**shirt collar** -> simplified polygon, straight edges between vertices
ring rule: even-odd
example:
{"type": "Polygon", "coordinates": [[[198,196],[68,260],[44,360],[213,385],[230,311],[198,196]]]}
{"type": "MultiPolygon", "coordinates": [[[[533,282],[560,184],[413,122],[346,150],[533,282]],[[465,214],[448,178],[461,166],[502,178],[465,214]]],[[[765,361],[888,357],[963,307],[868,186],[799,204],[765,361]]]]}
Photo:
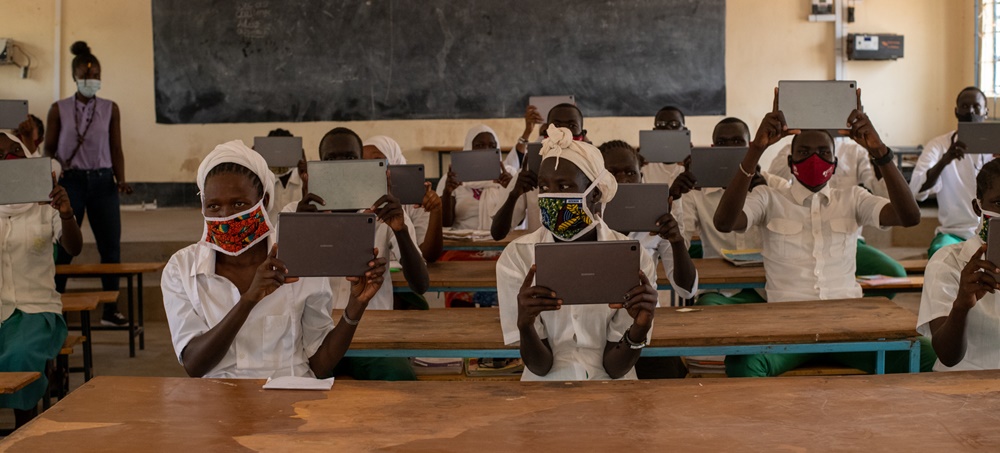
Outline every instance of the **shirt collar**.
{"type": "Polygon", "coordinates": [[[967,262],[971,260],[973,256],[984,243],[981,238],[977,234],[971,238],[963,242],[963,245],[959,254],[960,262],[967,262]]]}
{"type": "Polygon", "coordinates": [[[802,185],[797,179],[792,179],[790,190],[793,198],[798,205],[804,205],[804,201],[815,194],[821,195],[824,201],[829,200],[830,186],[829,181],[822,189],[817,192],[814,192],[802,185]]]}
{"type": "MultiPolygon", "coordinates": [[[[189,276],[194,277],[201,275],[212,275],[216,274],[216,251],[210,247],[203,240],[198,242],[194,260],[190,270],[189,276]]],[[[276,238],[276,231],[272,230],[271,234],[267,237],[268,251],[272,247],[276,238]]]]}

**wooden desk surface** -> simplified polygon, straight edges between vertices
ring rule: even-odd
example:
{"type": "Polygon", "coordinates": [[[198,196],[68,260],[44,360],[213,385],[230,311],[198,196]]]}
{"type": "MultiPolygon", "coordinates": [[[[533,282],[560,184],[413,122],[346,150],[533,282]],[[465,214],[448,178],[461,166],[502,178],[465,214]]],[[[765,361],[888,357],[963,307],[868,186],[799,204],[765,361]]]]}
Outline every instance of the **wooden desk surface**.
{"type": "Polygon", "coordinates": [[[905,271],[909,274],[923,274],[928,263],[928,259],[914,259],[912,260],[900,260],[899,263],[904,267],[905,271]]]}
{"type": "MultiPolygon", "coordinates": [[[[916,337],[916,315],[884,298],[857,299],[697,307],[692,312],[678,312],[676,308],[664,307],[657,309],[650,347],[721,346],[772,344],[805,344],[827,342],[894,340],[916,337]]],[[[434,309],[425,311],[407,310],[390,311],[372,310],[366,312],[352,342],[351,349],[406,349],[453,350],[516,349],[503,343],[498,309],[434,309]]]]}
{"type": "Polygon", "coordinates": [[[63,307],[63,312],[73,312],[88,311],[96,309],[98,305],[101,301],[99,295],[92,293],[69,293],[65,294],[62,294],[61,299],[63,307]]]}
{"type": "Polygon", "coordinates": [[[527,234],[531,233],[531,231],[523,230],[516,230],[509,233],[508,236],[498,241],[492,239],[479,241],[464,239],[444,239],[443,244],[445,249],[457,247],[467,247],[500,248],[506,247],[510,242],[527,234]]]}
{"type": "Polygon", "coordinates": [[[11,394],[23,388],[29,384],[40,378],[40,373],[36,372],[0,372],[0,394],[11,394]]]}
{"type": "Polygon", "coordinates": [[[329,392],[261,390],[262,380],[227,380],[178,378],[96,377],[0,443],[0,452],[74,451],[88,445],[107,452],[162,451],[421,451],[659,451],[673,449],[694,452],[745,451],[932,451],[937,452],[998,451],[1000,440],[1000,370],[870,376],[550,383],[500,382],[406,382],[338,381],[329,392]]]}
{"type": "Polygon", "coordinates": [[[79,264],[56,265],[56,275],[75,276],[127,275],[156,272],[162,270],[166,264],[165,262],[147,262],[143,263],[101,263],[79,264]]]}

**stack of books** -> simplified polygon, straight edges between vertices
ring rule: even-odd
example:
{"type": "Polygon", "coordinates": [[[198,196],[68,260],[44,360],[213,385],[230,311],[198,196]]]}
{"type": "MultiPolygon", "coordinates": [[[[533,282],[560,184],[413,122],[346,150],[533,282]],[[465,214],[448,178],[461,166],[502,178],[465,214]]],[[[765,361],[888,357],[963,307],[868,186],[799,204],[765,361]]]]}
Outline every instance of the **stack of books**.
{"type": "Polygon", "coordinates": [[[721,252],[723,254],[723,258],[732,264],[739,267],[748,267],[763,266],[763,257],[760,249],[754,249],[732,250],[723,249],[721,252]]]}
{"type": "Polygon", "coordinates": [[[480,358],[482,359],[470,358],[467,363],[467,376],[472,377],[505,376],[520,376],[525,368],[521,359],[480,358]]]}
{"type": "Polygon", "coordinates": [[[464,370],[464,360],[460,358],[414,358],[410,361],[416,375],[421,376],[458,375],[462,374],[464,370]]]}

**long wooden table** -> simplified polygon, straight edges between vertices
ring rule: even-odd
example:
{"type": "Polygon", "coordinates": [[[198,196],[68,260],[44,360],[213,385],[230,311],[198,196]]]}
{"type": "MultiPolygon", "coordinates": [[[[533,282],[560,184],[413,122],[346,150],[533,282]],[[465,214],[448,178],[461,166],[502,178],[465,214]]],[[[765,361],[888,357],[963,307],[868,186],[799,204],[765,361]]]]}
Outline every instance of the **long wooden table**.
{"type": "Polygon", "coordinates": [[[36,372],[0,372],[0,394],[11,394],[16,392],[40,378],[40,373],[36,372]]]}
{"type": "Polygon", "coordinates": [[[417,382],[337,381],[330,391],[261,390],[263,380],[228,380],[181,378],[97,377],[0,442],[0,452],[74,451],[87,447],[109,452],[244,451],[377,451],[410,452],[518,451],[614,451],[761,452],[781,451],[976,452],[1000,450],[1000,371],[925,373],[913,375],[544,383],[540,382],[417,382]]]}
{"type": "MultiPolygon", "coordinates": [[[[915,338],[916,315],[884,298],[856,299],[697,307],[693,309],[657,308],[651,342],[643,351],[644,356],[681,356],[783,353],[876,352],[876,372],[884,373],[884,353],[890,350],[906,350],[910,352],[910,372],[919,372],[920,344],[915,338]]],[[[380,357],[519,357],[517,346],[504,345],[498,309],[433,309],[424,311],[367,311],[354,337],[347,356],[380,357]]]]}
{"type": "MultiPolygon", "coordinates": [[[[427,264],[430,284],[428,291],[434,292],[455,291],[496,291],[496,261],[447,261],[427,264]]],[[[737,267],[721,259],[693,259],[699,274],[699,289],[716,290],[752,288],[764,288],[766,281],[764,267],[737,267]]],[[[874,286],[864,283],[860,286],[865,290],[892,290],[898,292],[919,292],[923,285],[923,276],[907,277],[906,283],[874,286]]],[[[403,273],[397,272],[392,274],[392,282],[395,292],[410,292],[403,273]]],[[[668,290],[672,289],[661,262],[657,274],[657,287],[661,290],[668,290]]]]}
{"type": "Polygon", "coordinates": [[[160,262],[151,262],[147,263],[101,263],[56,265],[56,275],[69,278],[94,278],[111,277],[127,278],[127,310],[128,326],[93,326],[91,330],[127,330],[129,334],[129,357],[135,357],[135,337],[139,336],[139,348],[144,349],[143,280],[143,274],[160,271],[164,268],[166,263],[160,262]],[[136,314],[133,310],[134,305],[138,310],[138,326],[136,322],[136,314]],[[133,286],[134,278],[138,286],[133,286]]]}

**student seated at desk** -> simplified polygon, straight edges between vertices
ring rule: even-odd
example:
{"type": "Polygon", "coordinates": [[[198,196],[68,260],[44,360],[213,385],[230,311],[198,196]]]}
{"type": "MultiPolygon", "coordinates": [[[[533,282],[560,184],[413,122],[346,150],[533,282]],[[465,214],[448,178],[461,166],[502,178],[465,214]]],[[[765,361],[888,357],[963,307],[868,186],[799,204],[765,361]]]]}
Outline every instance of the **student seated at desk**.
{"type": "MultiPolygon", "coordinates": [[[[49,196],[51,200],[48,204],[29,203],[0,206],[0,260],[4,265],[0,271],[0,372],[25,371],[39,372],[42,377],[20,391],[7,395],[0,395],[0,407],[14,409],[16,426],[20,427],[37,414],[37,406],[49,384],[46,374],[46,363],[56,358],[67,336],[67,327],[62,314],[61,296],[55,289],[55,267],[52,244],[57,243],[74,256],[80,253],[82,246],[82,236],[65,189],[56,184],[49,196]]],[[[42,153],[26,151],[28,147],[12,134],[4,132],[0,136],[0,160],[10,159],[39,158],[42,153]]]]}
{"type": "MultiPolygon", "coordinates": [[[[678,200],[684,194],[694,188],[693,174],[686,169],[691,160],[689,156],[684,162],[668,163],[651,162],[644,165],[644,180],[649,183],[663,183],[670,184],[671,196],[674,200],[678,200]]],[[[659,110],[655,116],[653,130],[687,130],[685,123],[685,117],[680,108],[673,106],[666,106],[659,110]]]]}
{"type": "MultiPolygon", "coordinates": [[[[965,154],[966,145],[956,139],[958,133],[954,130],[933,139],[925,145],[914,168],[909,185],[918,201],[924,201],[933,193],[937,197],[939,226],[928,250],[928,257],[932,257],[941,247],[964,241],[974,236],[979,217],[969,207],[968,200],[975,196],[974,182],[979,170],[995,156],[987,154],[965,154]]],[[[987,100],[984,93],[976,87],[966,87],[958,93],[954,112],[958,122],[984,122],[988,115],[987,100]]]]}
{"type": "MultiPolygon", "coordinates": [[[[889,201],[856,186],[848,190],[832,187],[828,184],[836,168],[833,137],[825,130],[789,130],[778,107],[778,93],[775,89],[773,111],[765,116],[739,171],[725,190],[714,217],[715,227],[721,232],[742,231],[753,225],[761,227],[768,302],[802,301],[862,297],[862,290],[855,277],[855,252],[858,227],[864,225],[879,227],[916,225],[920,219],[919,209],[895,163],[891,152],[883,143],[867,115],[861,110],[860,91],[858,91],[858,106],[845,121],[851,130],[843,131],[868,151],[882,172],[888,190],[889,201]],[[796,180],[782,187],[760,186],[749,192],[752,174],[744,169],[755,167],[766,149],[788,135],[794,135],[791,155],[787,161],[796,180]]],[[[812,354],[761,354],[744,356],[732,355],[726,357],[726,371],[728,376],[775,376],[795,368],[818,355],[812,354]]],[[[871,372],[875,366],[875,353],[830,354],[836,362],[871,372]]],[[[907,370],[908,355],[907,351],[887,352],[886,371],[903,372],[907,370]]],[[[922,353],[922,370],[929,370],[933,363],[932,354],[922,353]]]]}
{"type": "MultiPolygon", "coordinates": [[[[527,221],[527,227],[533,231],[540,227],[540,220],[538,216],[538,204],[537,175],[526,168],[519,168],[515,183],[511,186],[505,202],[498,210],[491,223],[491,236],[498,241],[506,237],[513,226],[515,217],[524,217],[527,221]]],[[[545,138],[547,129],[551,126],[567,128],[573,135],[573,139],[588,142],[587,132],[583,127],[584,117],[581,110],[575,104],[564,103],[555,106],[549,111],[547,120],[540,128],[540,138],[545,138]]],[[[529,111],[526,115],[526,123],[538,119],[530,114],[533,106],[529,106],[529,111]]]]}
{"type": "Polygon", "coordinates": [[[1000,297],[998,280],[990,273],[998,273],[998,264],[987,261],[985,254],[989,230],[989,219],[1000,216],[1000,161],[994,160],[985,164],[976,177],[976,198],[970,201],[972,209],[980,218],[977,234],[966,241],[943,247],[928,261],[917,324],[918,332],[929,337],[939,360],[934,366],[935,371],[1000,369],[1000,297]]]}
{"type": "Polygon", "coordinates": [[[173,344],[179,361],[189,376],[221,378],[264,378],[289,375],[325,378],[332,375],[348,348],[365,309],[383,284],[387,263],[386,258],[373,258],[364,277],[349,277],[351,289],[344,300],[335,300],[326,278],[286,279],[287,270],[277,255],[273,228],[266,213],[273,192],[273,176],[263,158],[238,140],[220,145],[204,159],[199,168],[197,183],[201,194],[206,233],[202,240],[175,253],[163,271],[161,287],[173,344]],[[347,308],[335,326],[331,315],[335,302],[347,308]]]}
{"type": "MultiPolygon", "coordinates": [[[[301,176],[306,170],[306,161],[304,151],[302,149],[302,157],[296,167],[269,167],[275,179],[274,190],[274,201],[271,203],[273,208],[268,214],[272,223],[277,224],[279,214],[281,209],[288,204],[294,204],[301,200],[303,194],[302,189],[303,184],[301,176]]],[[[273,130],[268,133],[267,137],[295,137],[290,131],[279,128],[273,130]]]]}
{"type": "MultiPolygon", "coordinates": [[[[430,182],[425,182],[425,193],[421,205],[403,205],[403,210],[410,219],[414,227],[414,235],[426,262],[434,262],[440,257],[443,248],[442,205],[441,199],[433,189],[430,182]]],[[[388,136],[374,136],[364,141],[363,152],[363,159],[386,159],[389,165],[406,165],[407,162],[398,143],[388,136]]]]}
{"type": "Polygon", "coordinates": [[[521,380],[578,380],[635,379],[634,366],[652,327],[657,294],[653,283],[656,279],[656,266],[647,253],[640,253],[640,283],[625,295],[625,301],[612,301],[611,307],[600,305],[564,305],[558,295],[546,288],[534,286],[534,244],[561,241],[604,241],[627,240],[626,236],[609,229],[596,214],[601,204],[611,201],[618,187],[614,177],[606,170],[599,150],[582,141],[574,141],[572,132],[565,128],[551,128],[542,148],[543,161],[538,175],[543,227],[510,243],[505,249],[496,267],[502,329],[506,345],[520,343],[520,355],[526,367],[521,380]],[[585,201],[576,205],[567,195],[573,195],[585,201]],[[566,220],[566,212],[576,212],[574,219],[566,220]]]}

